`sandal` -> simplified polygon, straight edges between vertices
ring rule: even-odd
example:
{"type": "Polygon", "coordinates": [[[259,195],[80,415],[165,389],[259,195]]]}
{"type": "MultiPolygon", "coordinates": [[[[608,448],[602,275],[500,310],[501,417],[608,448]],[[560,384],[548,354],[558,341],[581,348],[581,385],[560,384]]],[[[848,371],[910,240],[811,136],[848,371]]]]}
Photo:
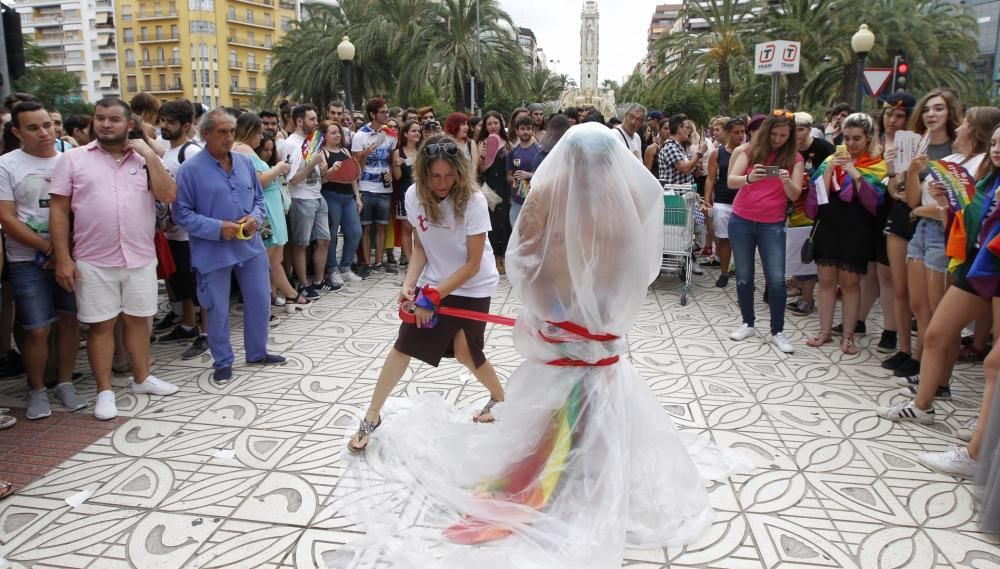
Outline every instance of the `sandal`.
{"type": "Polygon", "coordinates": [[[291,302],[297,305],[307,305],[311,303],[311,300],[304,296],[303,292],[299,292],[295,298],[291,302]]]}
{"type": "Polygon", "coordinates": [[[0,430],[4,430],[13,427],[17,422],[16,418],[7,414],[11,411],[7,408],[0,408],[0,430]]]}
{"type": "Polygon", "coordinates": [[[6,481],[0,480],[0,500],[9,496],[14,493],[14,488],[12,483],[6,481]]]}
{"type": "Polygon", "coordinates": [[[819,347],[825,344],[832,342],[832,335],[829,333],[822,333],[817,336],[806,341],[808,346],[815,347],[819,347]]]}
{"type": "Polygon", "coordinates": [[[843,338],[841,349],[843,353],[849,355],[853,355],[858,354],[859,350],[854,341],[853,337],[851,338],[843,338]]]}
{"type": "Polygon", "coordinates": [[[381,417],[379,416],[377,423],[373,423],[363,418],[356,433],[351,438],[347,446],[351,452],[358,452],[362,451],[366,448],[372,434],[381,424],[381,417]]]}
{"type": "Polygon", "coordinates": [[[491,398],[481,411],[473,417],[473,421],[477,423],[491,423],[495,421],[492,415],[491,411],[494,406],[502,401],[491,398]],[[490,418],[488,420],[483,418],[483,416],[488,414],[490,418]]]}

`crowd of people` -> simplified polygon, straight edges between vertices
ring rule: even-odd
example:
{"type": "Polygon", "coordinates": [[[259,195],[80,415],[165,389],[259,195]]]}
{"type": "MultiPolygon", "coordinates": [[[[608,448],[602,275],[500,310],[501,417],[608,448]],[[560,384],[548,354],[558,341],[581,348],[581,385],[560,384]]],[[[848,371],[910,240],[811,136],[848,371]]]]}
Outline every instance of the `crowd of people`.
{"type": "MultiPolygon", "coordinates": [[[[27,374],[26,417],[35,421],[51,415],[51,397],[71,412],[88,406],[72,384],[82,329],[98,394],[93,414],[102,421],[117,416],[111,374],[132,372],[134,393],[171,396],[178,388],[151,373],[150,342],[187,342],[186,360],[210,351],[215,383],[233,379],[234,358],[229,329],[232,298],[242,301],[247,364],[281,365],[285,357],[266,352],[267,329],[278,307],[290,312],[376,274],[396,275],[404,268],[402,302],[417,302],[417,327],[432,319],[439,304],[486,312],[498,277],[506,273],[506,252],[540,166],[576,123],[601,123],[664,186],[698,194],[695,274],[713,273],[716,287],[726,288],[734,274],[742,323],[729,337],[740,342],[757,335],[754,306],[757,253],[763,268],[770,340],[785,354],[797,349],[784,333],[786,311],[800,318],[818,313],[819,333],[805,343],[815,349],[838,337],[844,355],[858,354],[874,303],[881,304],[883,321],[876,349],[888,356],[881,364],[911,400],[876,412],[887,420],[933,424],[935,400],[949,400],[951,371],[957,361],[983,362],[986,382],[979,419],[958,433],[969,445],[919,457],[930,469],[973,477],[991,449],[984,443],[1000,355],[990,350],[998,311],[992,258],[1000,164],[1000,108],[964,106],[952,90],[936,89],[918,99],[904,92],[890,94],[876,113],[855,112],[846,104],[833,105],[820,123],[807,113],[777,109],[765,115],[712,118],[703,130],[683,113],[671,116],[633,104],[609,121],[593,108],[565,109],[549,116],[537,102],[504,115],[493,110],[474,117],[456,111],[440,119],[434,108],[392,108],[385,99],[372,98],[357,113],[336,100],[324,108],[284,101],[275,111],[201,107],[182,99],[163,103],[143,92],[127,103],[113,97],[99,102],[93,117],[62,117],[29,94],[14,94],[0,112],[5,123],[0,170],[0,221],[4,234],[3,304],[0,314],[0,374],[27,374]],[[948,182],[963,179],[976,189],[960,200],[948,182]],[[432,205],[450,198],[463,213],[448,217],[432,205]],[[159,280],[165,283],[170,309],[158,318],[159,280]],[[471,192],[448,194],[454,177],[470,180],[471,192]],[[424,239],[437,251],[457,242],[446,261],[428,253],[424,239]],[[462,227],[467,241],[427,231],[462,227]],[[834,326],[837,302],[844,320],[834,326]],[[432,272],[433,290],[421,295],[432,272]]],[[[490,400],[475,420],[492,421],[492,407],[505,397],[482,349],[482,326],[440,325],[434,343],[403,329],[380,378],[375,398],[350,446],[362,450],[380,423],[379,409],[412,356],[436,365],[441,357],[458,357],[490,391],[490,400]]],[[[14,418],[3,416],[0,428],[12,427],[14,418]]]]}

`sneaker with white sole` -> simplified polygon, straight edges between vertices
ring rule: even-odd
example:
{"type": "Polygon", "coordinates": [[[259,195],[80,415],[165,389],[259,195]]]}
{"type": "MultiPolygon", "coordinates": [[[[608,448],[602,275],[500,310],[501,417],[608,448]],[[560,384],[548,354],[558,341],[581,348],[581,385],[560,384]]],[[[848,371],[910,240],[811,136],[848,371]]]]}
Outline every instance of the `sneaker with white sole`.
{"type": "Polygon", "coordinates": [[[919,385],[920,375],[914,375],[913,376],[901,377],[896,378],[895,383],[901,387],[915,387],[919,385]]]}
{"type": "Polygon", "coordinates": [[[342,281],[346,284],[361,282],[363,278],[352,271],[348,270],[349,271],[342,271],[340,274],[342,281]]]}
{"type": "Polygon", "coordinates": [[[967,447],[954,445],[949,450],[942,452],[920,453],[917,458],[920,463],[931,470],[944,474],[969,479],[974,479],[978,473],[979,463],[969,455],[967,447]]]}
{"type": "Polygon", "coordinates": [[[342,287],[345,283],[339,271],[335,271],[329,275],[328,279],[332,285],[338,287],[342,287]]]}
{"type": "Polygon", "coordinates": [[[94,410],[94,415],[97,420],[107,420],[114,419],[118,413],[114,391],[109,390],[98,392],[96,399],[94,410]]]}
{"type": "MultiPolygon", "coordinates": [[[[937,387],[934,397],[937,400],[950,401],[952,397],[951,391],[949,386],[937,387]]],[[[911,385],[906,387],[902,387],[899,391],[900,394],[908,397],[915,398],[918,394],[919,389],[917,385],[911,385]]]]}
{"type": "Polygon", "coordinates": [[[74,384],[70,382],[60,383],[53,389],[53,393],[67,411],[76,411],[85,408],[87,405],[86,401],[76,392],[74,384]]]}
{"type": "Polygon", "coordinates": [[[140,383],[132,382],[132,390],[134,394],[146,394],[166,396],[176,393],[179,389],[177,386],[168,382],[161,380],[155,376],[149,375],[144,382],[140,383]]]}
{"type": "Polygon", "coordinates": [[[794,346],[781,331],[779,333],[771,335],[771,340],[778,348],[781,351],[789,354],[794,353],[794,346]]]}
{"type": "Polygon", "coordinates": [[[29,390],[26,395],[25,399],[26,405],[26,418],[30,420],[35,420],[45,418],[51,416],[51,409],[47,391],[44,387],[39,390],[29,390]]]}
{"type": "Polygon", "coordinates": [[[758,335],[755,328],[745,323],[735,331],[730,334],[730,339],[734,341],[742,341],[750,337],[758,335]]]}
{"type": "Polygon", "coordinates": [[[970,420],[957,430],[956,436],[961,440],[966,442],[970,442],[978,426],[979,417],[977,417],[970,420]]]}
{"type": "Polygon", "coordinates": [[[896,422],[913,422],[925,425],[932,425],[935,421],[935,411],[933,407],[925,411],[920,409],[911,401],[893,406],[881,406],[876,410],[877,416],[896,422]]]}

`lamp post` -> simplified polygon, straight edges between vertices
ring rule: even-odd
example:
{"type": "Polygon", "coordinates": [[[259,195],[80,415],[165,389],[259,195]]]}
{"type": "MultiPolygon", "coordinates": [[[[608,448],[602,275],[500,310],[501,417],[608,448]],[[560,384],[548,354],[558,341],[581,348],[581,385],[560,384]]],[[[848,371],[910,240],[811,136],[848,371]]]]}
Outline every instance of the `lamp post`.
{"type": "Polygon", "coordinates": [[[343,62],[343,74],[345,86],[345,105],[348,111],[353,111],[351,88],[351,81],[353,62],[355,56],[356,50],[355,46],[350,42],[349,37],[345,35],[340,43],[337,47],[337,52],[338,58],[343,62]]]}
{"type": "Polygon", "coordinates": [[[873,48],[875,41],[875,36],[866,24],[862,24],[859,29],[851,38],[851,46],[857,57],[856,86],[857,88],[854,109],[855,112],[860,112],[863,102],[863,96],[864,66],[867,55],[873,48]]]}

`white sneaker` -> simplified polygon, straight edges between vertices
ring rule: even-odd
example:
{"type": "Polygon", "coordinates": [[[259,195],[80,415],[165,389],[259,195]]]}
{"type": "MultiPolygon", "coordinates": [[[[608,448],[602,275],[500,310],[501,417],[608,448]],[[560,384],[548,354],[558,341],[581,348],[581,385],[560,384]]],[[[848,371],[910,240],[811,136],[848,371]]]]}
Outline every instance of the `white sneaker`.
{"type": "Polygon", "coordinates": [[[979,463],[970,457],[967,448],[963,446],[954,445],[948,450],[943,452],[929,453],[922,453],[918,455],[918,461],[931,470],[944,474],[956,476],[963,478],[974,479],[978,471],[979,463]]]}
{"type": "Polygon", "coordinates": [[[692,272],[695,275],[702,275],[704,274],[704,270],[698,263],[694,263],[693,265],[692,272]]]}
{"type": "Polygon", "coordinates": [[[352,271],[348,270],[348,271],[339,273],[341,278],[344,283],[351,283],[360,282],[364,279],[352,271]]]}
{"type": "Polygon", "coordinates": [[[782,332],[780,332],[771,336],[771,340],[778,348],[781,351],[789,354],[794,353],[794,347],[793,345],[782,332]]]}
{"type": "Polygon", "coordinates": [[[132,389],[134,394],[146,394],[166,396],[176,393],[179,389],[176,385],[170,383],[159,379],[153,375],[149,375],[143,383],[132,383],[132,389]]]}
{"type": "Polygon", "coordinates": [[[957,438],[963,441],[970,442],[978,426],[978,417],[977,417],[970,420],[957,431],[957,438]]]}
{"type": "Polygon", "coordinates": [[[114,392],[110,390],[106,390],[98,393],[96,399],[94,410],[94,415],[97,420],[109,420],[117,417],[118,411],[114,392]]]}
{"type": "Polygon", "coordinates": [[[334,271],[329,277],[330,282],[335,286],[343,286],[345,283],[341,276],[340,271],[334,271]]]}
{"type": "Polygon", "coordinates": [[[744,323],[737,330],[730,334],[730,339],[734,341],[742,341],[750,337],[757,335],[756,329],[748,324],[744,323]]]}
{"type": "Polygon", "coordinates": [[[877,416],[896,422],[914,422],[925,425],[932,425],[935,421],[935,412],[933,407],[926,411],[919,409],[912,400],[895,406],[881,406],[876,410],[877,416]]]}

